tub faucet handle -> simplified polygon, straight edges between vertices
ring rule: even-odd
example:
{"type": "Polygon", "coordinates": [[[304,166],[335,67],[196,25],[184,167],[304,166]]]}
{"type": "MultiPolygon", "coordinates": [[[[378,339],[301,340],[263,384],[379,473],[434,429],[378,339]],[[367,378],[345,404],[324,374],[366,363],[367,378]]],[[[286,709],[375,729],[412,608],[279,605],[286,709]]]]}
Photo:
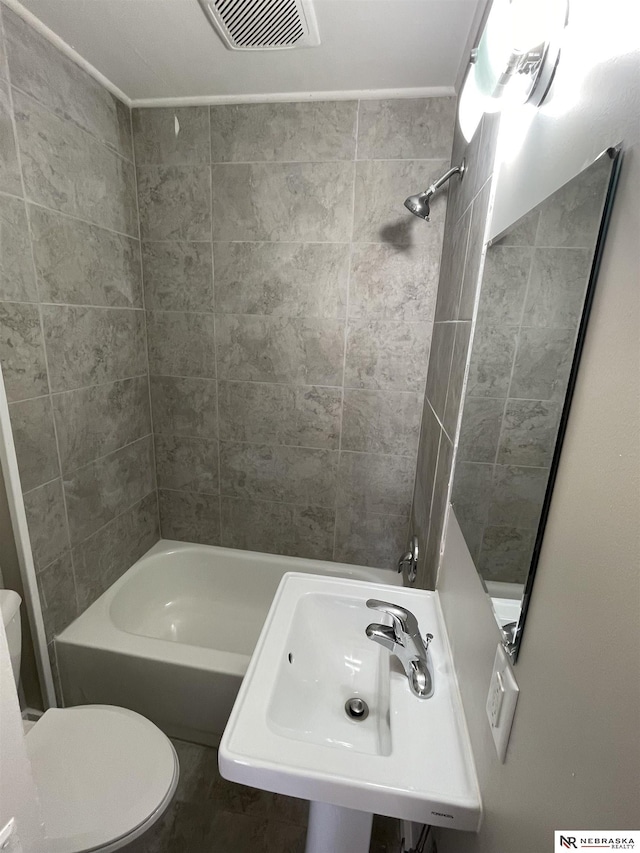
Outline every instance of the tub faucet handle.
{"type": "Polygon", "coordinates": [[[419,545],[417,536],[413,535],[411,539],[409,550],[400,558],[397,569],[398,573],[407,572],[407,579],[410,583],[414,583],[416,579],[419,553],[419,545]]]}

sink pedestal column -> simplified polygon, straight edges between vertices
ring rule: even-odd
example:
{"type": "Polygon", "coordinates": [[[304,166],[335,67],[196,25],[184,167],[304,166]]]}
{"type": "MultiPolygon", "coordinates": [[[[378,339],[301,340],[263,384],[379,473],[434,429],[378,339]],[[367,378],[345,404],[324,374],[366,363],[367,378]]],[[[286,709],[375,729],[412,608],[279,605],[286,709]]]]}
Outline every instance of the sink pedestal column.
{"type": "Polygon", "coordinates": [[[370,844],[373,814],[328,804],[322,802],[312,801],[310,805],[309,820],[306,841],[305,853],[361,853],[368,853],[370,844]]]}

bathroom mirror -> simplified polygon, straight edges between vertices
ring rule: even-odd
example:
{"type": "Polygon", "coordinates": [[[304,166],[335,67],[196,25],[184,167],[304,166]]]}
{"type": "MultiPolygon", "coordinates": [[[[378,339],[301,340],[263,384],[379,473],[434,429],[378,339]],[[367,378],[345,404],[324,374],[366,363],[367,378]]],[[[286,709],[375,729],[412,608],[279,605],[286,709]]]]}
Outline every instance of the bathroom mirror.
{"type": "Polygon", "coordinates": [[[469,549],[503,631],[505,645],[514,661],[517,655],[542,541],[605,237],[620,161],[620,148],[611,149],[488,244],[478,303],[453,483],[452,504],[469,549]]]}

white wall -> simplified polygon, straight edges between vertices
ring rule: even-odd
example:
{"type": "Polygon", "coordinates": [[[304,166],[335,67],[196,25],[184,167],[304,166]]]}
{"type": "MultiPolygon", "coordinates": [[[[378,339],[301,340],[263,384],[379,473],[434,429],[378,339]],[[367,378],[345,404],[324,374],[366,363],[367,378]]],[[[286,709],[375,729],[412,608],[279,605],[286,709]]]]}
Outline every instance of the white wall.
{"type": "MultiPolygon", "coordinates": [[[[387,90],[407,96],[450,95],[477,0],[314,0],[321,41],[315,48],[274,51],[229,51],[211,28],[195,0],[21,0],[24,6],[138,105],[161,105],[165,99],[227,100],[232,103],[251,99],[275,100],[297,93],[296,100],[314,96],[333,100],[342,93],[356,99],[371,90],[387,90]]],[[[6,0],[14,8],[17,0],[6,0]]]]}
{"type": "MultiPolygon", "coordinates": [[[[0,621],[0,829],[4,827],[11,817],[15,817],[22,853],[44,853],[44,837],[30,764],[25,749],[22,722],[4,627],[0,621]]],[[[10,845],[7,851],[21,850],[10,845]]]]}
{"type": "Polygon", "coordinates": [[[640,610],[640,98],[640,47],[628,51],[629,38],[638,42],[638,27],[630,19],[638,4],[615,0],[606,4],[573,0],[571,25],[556,82],[557,98],[536,114],[521,113],[526,131],[515,154],[516,135],[511,126],[512,156],[499,173],[492,233],[497,233],[580,171],[606,146],[624,141],[625,158],[605,251],[521,651],[515,672],[521,692],[505,765],[498,763],[483,710],[498,636],[488,603],[455,523],[450,524],[438,582],[461,685],[484,802],[485,818],[479,835],[439,833],[439,853],[538,853],[552,849],[554,828],[637,829],[640,822],[638,717],[640,709],[639,622],[640,610]]]}

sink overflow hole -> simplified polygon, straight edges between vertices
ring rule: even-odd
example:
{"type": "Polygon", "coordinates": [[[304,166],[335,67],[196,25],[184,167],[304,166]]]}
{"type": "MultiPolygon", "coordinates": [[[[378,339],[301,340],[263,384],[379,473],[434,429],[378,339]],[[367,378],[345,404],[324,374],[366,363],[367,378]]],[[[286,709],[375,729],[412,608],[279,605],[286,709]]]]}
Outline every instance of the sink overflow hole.
{"type": "Polygon", "coordinates": [[[293,655],[290,651],[290,653],[288,653],[288,660],[291,665],[293,662],[293,655]]]}
{"type": "Polygon", "coordinates": [[[347,700],[345,704],[345,710],[349,718],[358,721],[363,721],[368,717],[369,711],[367,703],[362,699],[358,697],[354,697],[347,700]]]}

